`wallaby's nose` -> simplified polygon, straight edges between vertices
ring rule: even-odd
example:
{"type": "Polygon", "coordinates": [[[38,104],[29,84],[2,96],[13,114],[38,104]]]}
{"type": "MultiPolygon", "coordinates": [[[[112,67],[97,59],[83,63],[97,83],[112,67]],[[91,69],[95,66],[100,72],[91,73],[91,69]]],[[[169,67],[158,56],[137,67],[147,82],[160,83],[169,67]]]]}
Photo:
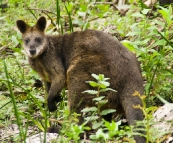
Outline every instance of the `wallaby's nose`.
{"type": "Polygon", "coordinates": [[[31,55],[35,55],[36,51],[35,46],[31,45],[29,51],[31,55]]]}
{"type": "Polygon", "coordinates": [[[29,51],[31,55],[35,55],[36,51],[35,49],[30,49],[29,51]]]}

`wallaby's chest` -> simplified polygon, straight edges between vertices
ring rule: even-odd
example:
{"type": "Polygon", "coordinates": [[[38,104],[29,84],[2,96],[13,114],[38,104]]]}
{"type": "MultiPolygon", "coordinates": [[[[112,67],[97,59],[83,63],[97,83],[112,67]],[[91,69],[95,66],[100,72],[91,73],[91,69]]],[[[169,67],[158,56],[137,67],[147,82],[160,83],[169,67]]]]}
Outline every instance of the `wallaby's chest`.
{"type": "Polygon", "coordinates": [[[51,82],[51,78],[49,72],[50,72],[50,68],[49,70],[48,68],[45,64],[44,61],[40,60],[35,60],[31,59],[30,58],[29,63],[33,70],[34,69],[44,81],[51,82]]]}

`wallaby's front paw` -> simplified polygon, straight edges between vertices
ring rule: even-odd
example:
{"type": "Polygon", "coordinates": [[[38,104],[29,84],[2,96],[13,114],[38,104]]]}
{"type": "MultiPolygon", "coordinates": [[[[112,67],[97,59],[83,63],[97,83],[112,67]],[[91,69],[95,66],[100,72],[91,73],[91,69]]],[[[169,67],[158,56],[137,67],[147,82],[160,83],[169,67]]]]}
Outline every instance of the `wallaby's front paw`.
{"type": "Polygon", "coordinates": [[[58,103],[60,102],[64,99],[60,96],[62,95],[57,94],[59,95],[55,95],[57,96],[53,99],[58,103]]]}
{"type": "Polygon", "coordinates": [[[48,108],[50,112],[52,112],[56,110],[57,110],[56,103],[55,101],[52,101],[52,99],[48,98],[48,108]]]}
{"type": "Polygon", "coordinates": [[[55,112],[53,111],[57,110],[57,108],[55,102],[53,103],[49,103],[48,101],[48,108],[50,112],[55,112]]]}
{"type": "Polygon", "coordinates": [[[57,125],[56,126],[52,126],[47,129],[47,132],[52,133],[60,133],[60,130],[63,128],[61,126],[57,125]]]}

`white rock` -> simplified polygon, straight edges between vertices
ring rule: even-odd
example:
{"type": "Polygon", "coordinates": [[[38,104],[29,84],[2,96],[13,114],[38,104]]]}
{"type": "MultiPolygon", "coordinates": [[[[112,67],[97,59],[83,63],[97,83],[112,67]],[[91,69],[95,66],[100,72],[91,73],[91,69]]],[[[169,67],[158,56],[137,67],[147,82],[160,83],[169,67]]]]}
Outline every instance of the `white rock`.
{"type": "MultiPolygon", "coordinates": [[[[156,134],[159,138],[160,137],[166,134],[173,133],[173,104],[165,104],[165,105],[159,108],[158,109],[153,115],[154,119],[154,125],[151,126],[152,129],[155,130],[155,136],[156,134]]],[[[169,137],[165,143],[167,143],[167,141],[170,142],[168,141],[173,141],[173,139],[171,136],[170,139],[169,137]]]]}
{"type": "MultiPolygon", "coordinates": [[[[26,143],[43,143],[44,141],[44,132],[40,132],[42,133],[39,133],[30,137],[26,139],[26,143]]],[[[52,141],[50,140],[57,139],[58,138],[58,134],[54,133],[46,133],[46,143],[50,143],[52,141]]]]}

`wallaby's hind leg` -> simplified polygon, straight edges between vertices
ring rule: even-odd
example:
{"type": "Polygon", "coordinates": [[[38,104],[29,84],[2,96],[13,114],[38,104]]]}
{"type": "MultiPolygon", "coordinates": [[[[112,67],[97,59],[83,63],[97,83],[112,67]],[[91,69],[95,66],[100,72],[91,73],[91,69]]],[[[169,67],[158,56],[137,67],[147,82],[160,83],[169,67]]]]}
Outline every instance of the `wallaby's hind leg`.
{"type": "Polygon", "coordinates": [[[90,80],[90,76],[89,76],[84,73],[81,74],[81,73],[75,71],[76,73],[76,75],[75,76],[73,72],[74,71],[68,73],[68,75],[67,80],[69,81],[67,85],[68,91],[68,101],[69,107],[71,112],[75,112],[79,114],[81,114],[81,116],[79,116],[79,125],[83,123],[83,119],[81,110],[85,108],[85,107],[89,107],[92,106],[93,103],[92,99],[93,95],[85,94],[87,93],[81,93],[87,90],[91,89],[91,86],[87,85],[89,84],[84,81],[88,81],[90,80]]]}

